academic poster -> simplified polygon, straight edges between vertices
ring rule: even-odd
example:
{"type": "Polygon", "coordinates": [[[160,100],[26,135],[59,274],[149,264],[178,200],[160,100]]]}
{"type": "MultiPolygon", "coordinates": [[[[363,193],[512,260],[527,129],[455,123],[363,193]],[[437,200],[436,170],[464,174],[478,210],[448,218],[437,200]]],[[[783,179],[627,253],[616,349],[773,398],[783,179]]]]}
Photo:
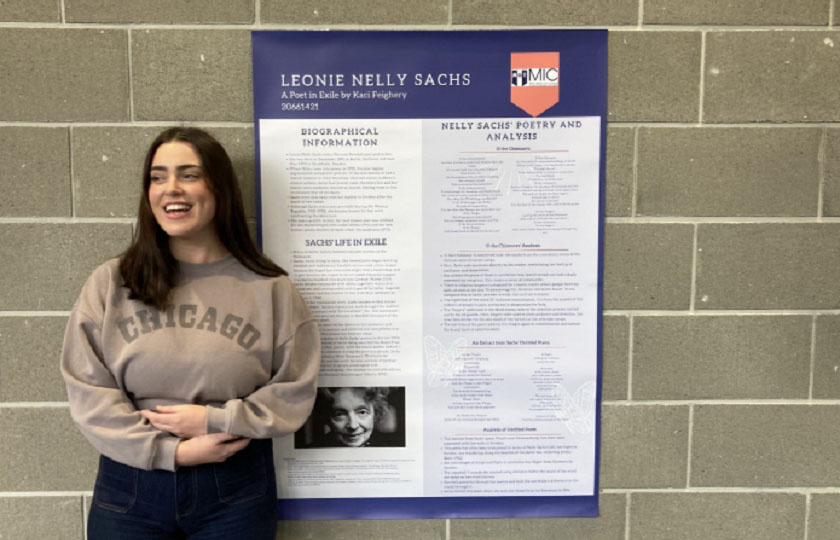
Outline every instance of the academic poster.
{"type": "Polygon", "coordinates": [[[534,31],[419,31],[253,32],[253,56],[260,240],[266,253],[287,270],[317,318],[323,337],[318,397],[311,417],[297,433],[274,441],[281,519],[318,519],[597,516],[600,374],[601,268],[606,90],[606,31],[534,31]]]}

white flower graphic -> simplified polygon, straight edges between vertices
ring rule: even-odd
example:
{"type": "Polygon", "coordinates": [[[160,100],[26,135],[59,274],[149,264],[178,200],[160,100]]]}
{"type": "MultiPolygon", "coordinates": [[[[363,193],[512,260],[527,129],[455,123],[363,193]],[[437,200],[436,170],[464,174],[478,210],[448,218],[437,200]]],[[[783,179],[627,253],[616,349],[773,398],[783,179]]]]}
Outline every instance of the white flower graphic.
{"type": "Polygon", "coordinates": [[[427,373],[427,384],[431,387],[445,387],[449,385],[449,378],[455,375],[463,368],[463,364],[461,360],[462,352],[459,348],[464,346],[468,341],[464,338],[458,338],[447,349],[435,336],[427,335],[424,339],[424,345],[427,373]]]}
{"type": "Polygon", "coordinates": [[[572,433],[579,434],[590,433],[594,428],[594,413],[596,402],[596,386],[594,381],[590,381],[583,384],[571,395],[563,385],[558,384],[555,388],[554,396],[559,402],[558,409],[555,414],[572,433]]]}

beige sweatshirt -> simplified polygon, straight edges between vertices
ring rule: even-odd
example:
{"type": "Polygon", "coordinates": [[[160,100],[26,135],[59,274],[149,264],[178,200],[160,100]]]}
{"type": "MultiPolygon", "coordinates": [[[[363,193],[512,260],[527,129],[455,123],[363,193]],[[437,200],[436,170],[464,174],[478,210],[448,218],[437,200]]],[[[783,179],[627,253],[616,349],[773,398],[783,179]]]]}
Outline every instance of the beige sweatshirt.
{"type": "Polygon", "coordinates": [[[315,397],[320,354],[319,329],[296,289],[286,276],[272,278],[256,275],[231,256],[205,265],[181,263],[181,277],[164,312],[128,298],[128,290],[122,286],[116,258],[93,271],[72,311],[66,331],[61,362],[73,419],[96,449],[112,459],[139,468],[174,470],[175,449],[180,439],[154,428],[138,411],[166,404],[198,404],[207,405],[207,430],[254,438],[278,437],[296,431],[309,416],[315,397]]]}

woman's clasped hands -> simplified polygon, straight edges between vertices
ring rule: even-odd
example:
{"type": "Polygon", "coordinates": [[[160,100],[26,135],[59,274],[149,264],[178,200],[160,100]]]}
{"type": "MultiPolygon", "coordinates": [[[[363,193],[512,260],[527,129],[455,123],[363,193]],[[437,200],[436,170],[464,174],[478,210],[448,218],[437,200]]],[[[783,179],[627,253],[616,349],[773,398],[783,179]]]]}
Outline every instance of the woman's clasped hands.
{"type": "Polygon", "coordinates": [[[235,453],[243,449],[249,443],[250,439],[223,433],[207,434],[206,424],[207,418],[206,406],[185,404],[183,405],[158,406],[153,410],[141,410],[140,414],[145,418],[156,428],[182,438],[176,449],[175,461],[177,465],[187,466],[208,463],[217,463],[222,462],[235,453]]]}
{"type": "Polygon", "coordinates": [[[204,405],[184,404],[182,405],[158,405],[154,411],[146,409],[140,411],[141,415],[148,420],[156,428],[182,438],[191,438],[206,434],[207,411],[204,405]]]}

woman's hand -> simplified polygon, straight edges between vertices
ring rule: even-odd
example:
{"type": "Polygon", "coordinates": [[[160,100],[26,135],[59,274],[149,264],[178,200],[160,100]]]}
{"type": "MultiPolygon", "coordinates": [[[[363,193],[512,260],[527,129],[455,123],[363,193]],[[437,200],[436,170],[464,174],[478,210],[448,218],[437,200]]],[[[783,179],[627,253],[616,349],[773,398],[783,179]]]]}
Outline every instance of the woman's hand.
{"type": "Polygon", "coordinates": [[[141,415],[145,418],[156,428],[182,438],[191,438],[206,434],[206,407],[201,405],[184,404],[186,405],[157,406],[155,410],[140,410],[141,415]]]}
{"type": "Polygon", "coordinates": [[[214,433],[180,441],[176,447],[175,460],[176,466],[190,466],[208,463],[220,463],[247,446],[251,439],[222,433],[214,433]]]}

